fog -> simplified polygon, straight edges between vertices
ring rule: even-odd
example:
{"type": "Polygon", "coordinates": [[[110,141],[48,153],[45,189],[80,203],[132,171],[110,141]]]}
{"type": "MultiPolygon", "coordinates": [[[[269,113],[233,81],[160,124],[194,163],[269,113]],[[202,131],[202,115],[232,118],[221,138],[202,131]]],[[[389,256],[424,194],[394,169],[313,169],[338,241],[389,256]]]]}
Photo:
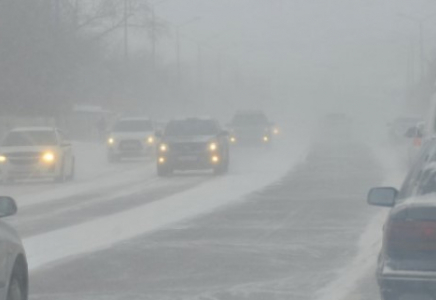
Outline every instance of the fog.
{"type": "Polygon", "coordinates": [[[362,119],[389,119],[408,109],[408,92],[419,83],[421,71],[420,41],[418,23],[407,18],[427,19],[423,22],[425,69],[434,58],[435,48],[433,36],[436,19],[431,16],[436,7],[433,1],[405,1],[401,0],[367,1],[314,1],[209,0],[127,1],[126,8],[123,1],[41,1],[31,4],[37,8],[31,14],[26,1],[2,3],[3,21],[14,20],[2,28],[4,50],[1,57],[5,82],[10,82],[2,88],[3,112],[10,110],[19,114],[41,110],[38,114],[54,116],[68,113],[73,104],[86,104],[99,105],[109,110],[128,113],[135,111],[165,119],[172,117],[182,109],[185,115],[205,114],[217,116],[224,119],[238,109],[260,108],[282,120],[304,116],[304,121],[329,112],[341,111],[362,119]],[[41,107],[45,102],[52,109],[54,102],[57,112],[48,112],[41,107]],[[17,61],[11,72],[8,64],[17,61]],[[25,109],[19,102],[28,102],[25,109]],[[181,59],[177,63],[177,48],[181,59]],[[177,47],[177,31],[180,35],[177,47]]]}
{"type": "Polygon", "coordinates": [[[47,300],[126,299],[143,300],[194,299],[241,300],[245,299],[348,300],[404,300],[403,294],[412,293],[415,281],[429,279],[434,300],[436,221],[434,208],[436,145],[436,107],[430,109],[436,90],[436,0],[0,0],[0,145],[0,197],[0,215],[0,237],[0,290],[0,300],[47,300]],[[390,209],[421,199],[413,223],[381,231],[390,209]],[[396,276],[412,281],[410,291],[405,284],[391,285],[396,276]],[[27,298],[27,266],[32,289],[27,298]],[[1,251],[7,241],[12,251],[1,251]],[[393,242],[387,250],[383,241],[393,242]]]}

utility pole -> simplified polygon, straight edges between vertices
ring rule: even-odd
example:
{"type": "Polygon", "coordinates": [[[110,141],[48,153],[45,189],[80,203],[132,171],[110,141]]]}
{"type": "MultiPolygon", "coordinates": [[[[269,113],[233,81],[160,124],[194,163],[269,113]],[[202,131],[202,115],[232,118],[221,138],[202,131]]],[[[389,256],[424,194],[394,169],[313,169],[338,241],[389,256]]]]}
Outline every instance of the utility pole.
{"type": "Polygon", "coordinates": [[[124,54],[125,66],[127,67],[129,63],[129,40],[128,33],[129,35],[128,28],[128,11],[129,5],[128,1],[130,0],[124,0],[124,12],[123,16],[124,20],[123,24],[124,30],[124,54]]]}
{"type": "Polygon", "coordinates": [[[151,7],[152,19],[152,69],[154,74],[156,70],[156,41],[157,37],[156,30],[156,22],[155,5],[152,5],[151,7]]]}
{"type": "Polygon", "coordinates": [[[202,89],[203,83],[203,59],[202,46],[199,42],[198,44],[198,48],[197,67],[197,82],[199,91],[203,90],[202,89]]]}

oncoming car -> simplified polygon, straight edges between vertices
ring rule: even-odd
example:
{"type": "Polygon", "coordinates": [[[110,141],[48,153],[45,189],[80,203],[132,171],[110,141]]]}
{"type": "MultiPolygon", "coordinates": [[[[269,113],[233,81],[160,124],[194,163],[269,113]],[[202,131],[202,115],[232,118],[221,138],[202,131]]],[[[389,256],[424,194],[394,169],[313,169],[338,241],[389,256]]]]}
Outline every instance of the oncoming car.
{"type": "Polygon", "coordinates": [[[122,118],[113,127],[110,133],[107,141],[108,149],[108,162],[115,162],[128,157],[140,157],[154,154],[155,144],[154,128],[152,120],[146,118],[122,118]]]}
{"type": "Polygon", "coordinates": [[[270,145],[272,142],[273,135],[277,135],[279,133],[279,129],[272,124],[268,119],[264,113],[260,111],[240,111],[235,114],[229,126],[231,129],[231,135],[230,140],[232,144],[245,145],[270,145]]]}
{"type": "MultiPolygon", "coordinates": [[[[2,264],[0,270],[0,300],[28,300],[28,269],[26,255],[21,240],[16,231],[9,226],[4,222],[0,221],[0,261],[2,264]]],[[[17,211],[17,207],[14,200],[8,197],[0,197],[0,218],[2,218],[14,215],[17,211]]]]}
{"type": "Polygon", "coordinates": [[[217,121],[209,118],[187,118],[183,119],[170,121],[162,134],[157,134],[161,137],[161,141],[158,146],[157,165],[157,170],[158,176],[167,176],[176,170],[195,170],[212,169],[215,174],[221,174],[227,172],[230,160],[228,138],[228,133],[221,128],[217,121]]]}
{"type": "Polygon", "coordinates": [[[62,131],[58,129],[49,127],[29,127],[27,128],[18,128],[11,131],[7,134],[0,147],[0,169],[3,182],[12,182],[16,179],[35,178],[51,178],[58,182],[62,182],[68,180],[73,180],[75,173],[75,158],[73,154],[72,145],[66,138],[62,131]]]}

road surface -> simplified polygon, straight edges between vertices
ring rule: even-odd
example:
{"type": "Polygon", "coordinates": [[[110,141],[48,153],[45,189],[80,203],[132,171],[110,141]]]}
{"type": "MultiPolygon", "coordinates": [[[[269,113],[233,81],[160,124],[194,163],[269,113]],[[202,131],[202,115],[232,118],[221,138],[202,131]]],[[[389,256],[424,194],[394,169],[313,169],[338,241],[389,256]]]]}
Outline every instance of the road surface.
{"type": "MultiPolygon", "coordinates": [[[[31,270],[31,299],[57,300],[80,299],[334,299],[336,291],[332,286],[359,255],[361,237],[379,210],[366,205],[365,198],[368,188],[384,182],[385,172],[372,150],[361,143],[352,142],[339,145],[316,145],[307,150],[290,146],[269,152],[252,149],[234,151],[232,170],[228,176],[216,177],[209,174],[187,173],[164,179],[155,178],[153,161],[132,161],[110,166],[104,161],[104,149],[96,145],[91,146],[95,154],[89,154],[90,145],[76,145],[84,162],[89,155],[89,160],[78,168],[78,180],[63,186],[49,183],[18,183],[3,190],[16,198],[21,208],[18,216],[8,220],[23,235],[31,270]]],[[[353,297],[364,297],[355,290],[350,290],[353,297]]]]}

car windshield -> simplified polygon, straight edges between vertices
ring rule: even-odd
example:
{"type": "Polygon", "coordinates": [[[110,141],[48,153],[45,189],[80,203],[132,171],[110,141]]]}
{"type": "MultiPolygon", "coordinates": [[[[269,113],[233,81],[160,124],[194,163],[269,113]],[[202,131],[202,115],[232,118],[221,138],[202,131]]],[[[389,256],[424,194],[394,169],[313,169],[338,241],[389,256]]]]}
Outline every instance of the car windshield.
{"type": "Polygon", "coordinates": [[[151,131],[153,130],[153,126],[151,121],[145,120],[132,120],[130,121],[121,121],[116,124],[113,128],[113,132],[144,132],[151,131]]]}
{"type": "Polygon", "coordinates": [[[268,125],[268,121],[267,117],[263,114],[237,114],[233,119],[232,124],[235,126],[264,126],[268,125]]]}
{"type": "Polygon", "coordinates": [[[57,140],[56,135],[54,131],[16,131],[8,134],[1,145],[7,147],[30,146],[52,146],[57,144],[57,140]]]}
{"type": "Polygon", "coordinates": [[[214,135],[218,134],[218,129],[214,121],[207,120],[203,120],[197,119],[199,120],[188,120],[172,121],[166,126],[165,131],[165,136],[199,136],[204,135],[202,136],[214,135]]]}

